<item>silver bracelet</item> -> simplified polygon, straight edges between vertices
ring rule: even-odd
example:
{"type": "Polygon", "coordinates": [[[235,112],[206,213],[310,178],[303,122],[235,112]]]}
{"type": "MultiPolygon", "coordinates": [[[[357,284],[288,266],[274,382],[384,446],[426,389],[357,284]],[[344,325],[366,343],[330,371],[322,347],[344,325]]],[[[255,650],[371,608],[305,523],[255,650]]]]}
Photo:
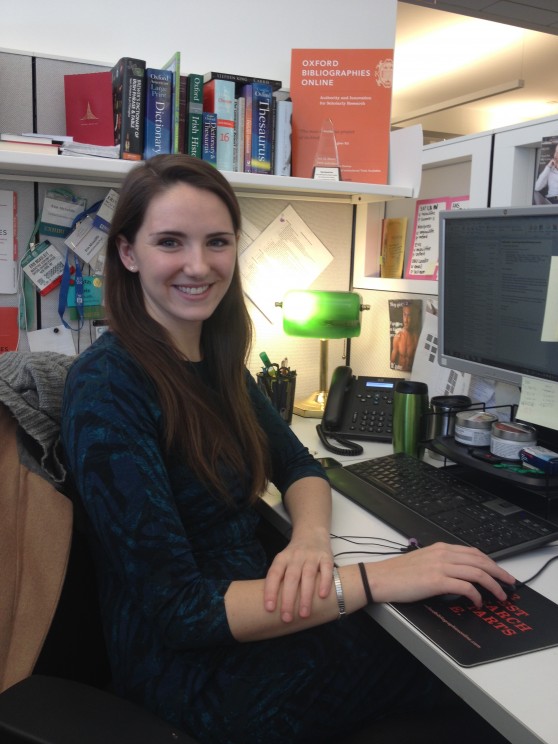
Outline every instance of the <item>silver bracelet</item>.
{"type": "Polygon", "coordinates": [[[344,595],[341,580],[338,571],[337,567],[333,567],[333,577],[335,588],[339,614],[337,619],[341,619],[346,613],[344,595]]]}

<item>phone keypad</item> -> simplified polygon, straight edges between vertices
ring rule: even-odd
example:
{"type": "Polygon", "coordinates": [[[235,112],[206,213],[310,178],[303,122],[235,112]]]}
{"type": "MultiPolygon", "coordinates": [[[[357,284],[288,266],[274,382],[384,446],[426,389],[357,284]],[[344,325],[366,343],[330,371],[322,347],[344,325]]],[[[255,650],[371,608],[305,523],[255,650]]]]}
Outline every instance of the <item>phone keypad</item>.
{"type": "Polygon", "coordinates": [[[375,392],[373,393],[361,394],[357,395],[357,400],[361,405],[357,410],[353,412],[350,430],[358,433],[362,435],[374,435],[391,437],[393,432],[393,396],[384,392],[375,392]]]}

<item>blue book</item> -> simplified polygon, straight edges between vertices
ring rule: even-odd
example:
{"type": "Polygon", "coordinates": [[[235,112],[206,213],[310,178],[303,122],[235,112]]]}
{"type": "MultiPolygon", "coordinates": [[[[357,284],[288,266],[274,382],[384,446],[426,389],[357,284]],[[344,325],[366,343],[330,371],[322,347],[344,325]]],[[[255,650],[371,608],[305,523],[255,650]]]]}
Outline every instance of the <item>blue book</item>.
{"type": "Polygon", "coordinates": [[[244,87],[242,92],[246,99],[245,128],[245,172],[271,174],[272,142],[272,123],[273,91],[271,85],[256,83],[252,83],[244,87]]]}
{"type": "Polygon", "coordinates": [[[202,159],[207,161],[216,166],[217,164],[217,114],[208,112],[203,112],[202,119],[202,159]]]}
{"type": "Polygon", "coordinates": [[[143,158],[147,159],[158,154],[169,154],[172,150],[173,114],[173,73],[169,70],[149,68],[145,72],[146,88],[145,111],[145,130],[143,158]]]}

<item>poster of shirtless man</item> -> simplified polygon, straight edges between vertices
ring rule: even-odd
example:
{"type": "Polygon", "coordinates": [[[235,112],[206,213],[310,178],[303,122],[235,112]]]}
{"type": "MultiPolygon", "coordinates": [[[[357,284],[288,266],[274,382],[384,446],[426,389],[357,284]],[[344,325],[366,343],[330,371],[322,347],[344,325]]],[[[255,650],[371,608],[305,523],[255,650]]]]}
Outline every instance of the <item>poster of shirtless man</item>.
{"type": "Polygon", "coordinates": [[[389,300],[390,334],[390,369],[411,372],[420,333],[422,316],[422,300],[389,300]]]}

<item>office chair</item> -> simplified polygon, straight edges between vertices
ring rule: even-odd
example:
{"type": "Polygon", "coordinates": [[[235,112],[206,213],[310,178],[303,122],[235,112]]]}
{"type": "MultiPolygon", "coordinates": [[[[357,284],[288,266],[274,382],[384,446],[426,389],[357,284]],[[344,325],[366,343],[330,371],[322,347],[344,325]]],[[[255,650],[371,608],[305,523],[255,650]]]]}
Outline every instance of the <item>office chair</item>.
{"type": "MultiPolygon", "coordinates": [[[[70,501],[52,476],[42,465],[41,449],[28,432],[42,422],[50,432],[52,419],[27,406],[29,387],[25,381],[20,421],[31,422],[27,429],[20,427],[12,410],[16,407],[14,389],[0,376],[0,393],[11,405],[0,402],[0,472],[3,476],[0,491],[0,597],[2,608],[0,615],[0,712],[0,742],[6,744],[196,744],[192,738],[138,706],[119,698],[109,691],[110,671],[101,626],[93,564],[85,537],[70,501]]],[[[5,359],[1,370],[7,377],[5,359]]]]}
{"type": "Polygon", "coordinates": [[[137,705],[117,697],[111,693],[76,681],[41,675],[33,675],[0,693],[0,741],[4,744],[195,744],[195,740],[137,705]]]}
{"type": "Polygon", "coordinates": [[[31,675],[6,689],[0,696],[0,742],[7,744],[196,744],[194,739],[137,705],[118,697],[110,691],[110,671],[101,626],[93,567],[83,534],[74,529],[65,580],[52,623],[31,675]]]}

